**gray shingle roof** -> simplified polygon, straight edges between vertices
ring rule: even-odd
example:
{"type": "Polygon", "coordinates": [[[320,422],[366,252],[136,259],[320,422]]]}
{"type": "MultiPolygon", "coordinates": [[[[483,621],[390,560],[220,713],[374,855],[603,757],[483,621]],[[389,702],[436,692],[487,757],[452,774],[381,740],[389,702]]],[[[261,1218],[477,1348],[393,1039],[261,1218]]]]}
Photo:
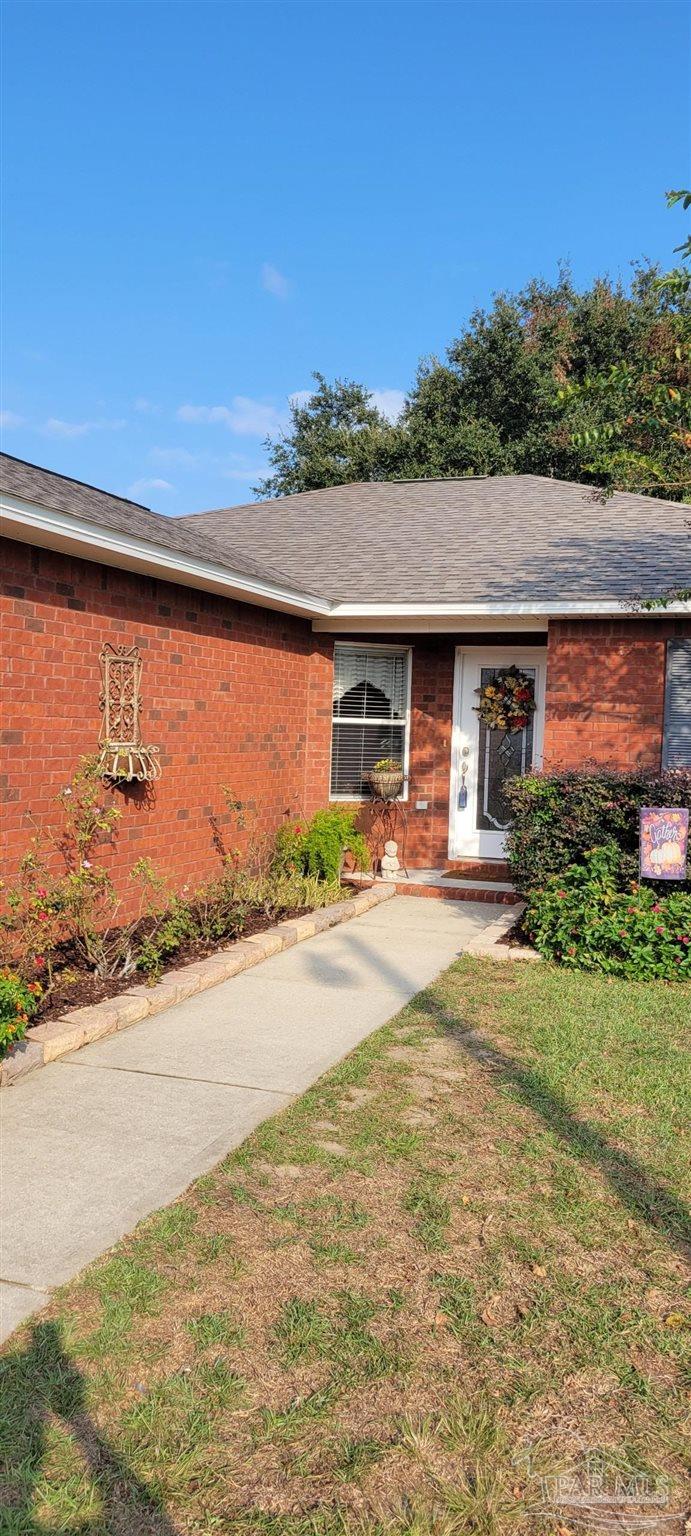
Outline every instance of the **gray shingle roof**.
{"type": "Polygon", "coordinates": [[[183,517],[179,524],[213,537],[218,546],[238,549],[262,561],[273,561],[296,582],[307,576],[311,587],[329,599],[356,602],[536,602],[618,599],[660,594],[674,587],[691,585],[690,506],[628,493],[617,493],[602,504],[585,486],[531,475],[353,484],[183,517]]]}
{"type": "Polygon", "coordinates": [[[235,547],[232,538],[225,537],[221,543],[215,540],[211,529],[195,524],[191,526],[185,519],[166,517],[136,503],[4,454],[0,454],[0,489],[27,502],[69,514],[108,529],[128,534],[177,553],[192,556],[223,565],[239,575],[291,588],[297,585],[300,592],[307,594],[309,590],[301,579],[296,583],[285,573],[258,559],[245,540],[235,547]]]}
{"type": "Polygon", "coordinates": [[[164,517],[143,506],[0,453],[0,487],[12,495],[180,553],[217,563],[239,576],[270,582],[334,602],[449,603],[548,603],[629,599],[691,586],[691,508],[687,505],[620,492],[601,503],[582,485],[527,475],[519,476],[358,483],[176,518],[164,517]]]}

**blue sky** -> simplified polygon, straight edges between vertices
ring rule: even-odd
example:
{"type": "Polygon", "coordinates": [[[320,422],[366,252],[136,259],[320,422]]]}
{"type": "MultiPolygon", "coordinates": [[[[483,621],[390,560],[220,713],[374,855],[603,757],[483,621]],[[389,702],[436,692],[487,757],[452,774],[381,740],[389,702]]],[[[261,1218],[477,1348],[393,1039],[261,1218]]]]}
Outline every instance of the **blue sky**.
{"type": "Polygon", "coordinates": [[[281,428],[291,394],[308,389],[312,370],[362,380],[393,412],[422,354],[441,352],[474,307],[567,259],[582,284],[603,270],[626,276],[630,258],[643,255],[669,263],[682,234],[679,214],[665,211],[664,189],[688,183],[688,10],[675,0],[478,3],[234,3],[230,0],[90,0],[87,4],[6,0],[4,15],[5,200],[3,442],[5,450],[172,513],[243,501],[265,466],[264,436],[281,428]]]}

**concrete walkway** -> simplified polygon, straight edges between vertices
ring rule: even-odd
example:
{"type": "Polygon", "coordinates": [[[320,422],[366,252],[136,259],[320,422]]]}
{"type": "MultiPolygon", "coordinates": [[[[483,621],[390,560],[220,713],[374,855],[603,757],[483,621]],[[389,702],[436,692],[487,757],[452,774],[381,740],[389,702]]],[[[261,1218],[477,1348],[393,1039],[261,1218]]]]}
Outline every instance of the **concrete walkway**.
{"type": "Polygon", "coordinates": [[[46,1302],[52,1288],[68,1280],[154,1210],[176,1198],[194,1178],[209,1170],[266,1118],[280,1110],[392,1015],[461,953],[466,944],[504,910],[500,906],[397,898],[373,909],[365,916],[270,958],[260,966],[114,1036],[61,1058],[3,1094],[0,1108],[2,1195],[0,1210],[0,1339],[46,1302]]]}

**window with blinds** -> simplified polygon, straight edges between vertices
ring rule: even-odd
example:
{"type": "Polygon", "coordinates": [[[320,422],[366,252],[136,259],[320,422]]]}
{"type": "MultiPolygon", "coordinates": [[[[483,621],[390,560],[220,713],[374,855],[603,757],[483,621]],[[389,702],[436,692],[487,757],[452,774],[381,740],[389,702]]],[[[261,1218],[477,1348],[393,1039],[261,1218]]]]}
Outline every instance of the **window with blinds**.
{"type": "Polygon", "coordinates": [[[336,644],[334,656],[334,673],[331,768],[331,796],[348,798],[359,797],[367,792],[365,775],[382,757],[392,757],[406,764],[408,717],[408,697],[410,654],[407,649],[378,647],[371,648],[336,644]]]}
{"type": "Polygon", "coordinates": [[[669,640],[667,647],[666,687],[662,762],[663,768],[691,767],[691,639],[669,640]]]}

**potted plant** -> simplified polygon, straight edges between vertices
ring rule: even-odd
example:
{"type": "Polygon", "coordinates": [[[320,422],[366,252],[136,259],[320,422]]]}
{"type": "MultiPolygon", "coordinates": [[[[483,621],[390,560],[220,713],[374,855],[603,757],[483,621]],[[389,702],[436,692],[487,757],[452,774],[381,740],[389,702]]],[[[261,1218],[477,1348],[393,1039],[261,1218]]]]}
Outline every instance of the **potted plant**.
{"type": "Polygon", "coordinates": [[[392,758],[383,758],[374,764],[373,768],[365,775],[373,795],[378,799],[387,800],[395,800],[401,792],[404,781],[404,772],[401,762],[392,758]]]}

